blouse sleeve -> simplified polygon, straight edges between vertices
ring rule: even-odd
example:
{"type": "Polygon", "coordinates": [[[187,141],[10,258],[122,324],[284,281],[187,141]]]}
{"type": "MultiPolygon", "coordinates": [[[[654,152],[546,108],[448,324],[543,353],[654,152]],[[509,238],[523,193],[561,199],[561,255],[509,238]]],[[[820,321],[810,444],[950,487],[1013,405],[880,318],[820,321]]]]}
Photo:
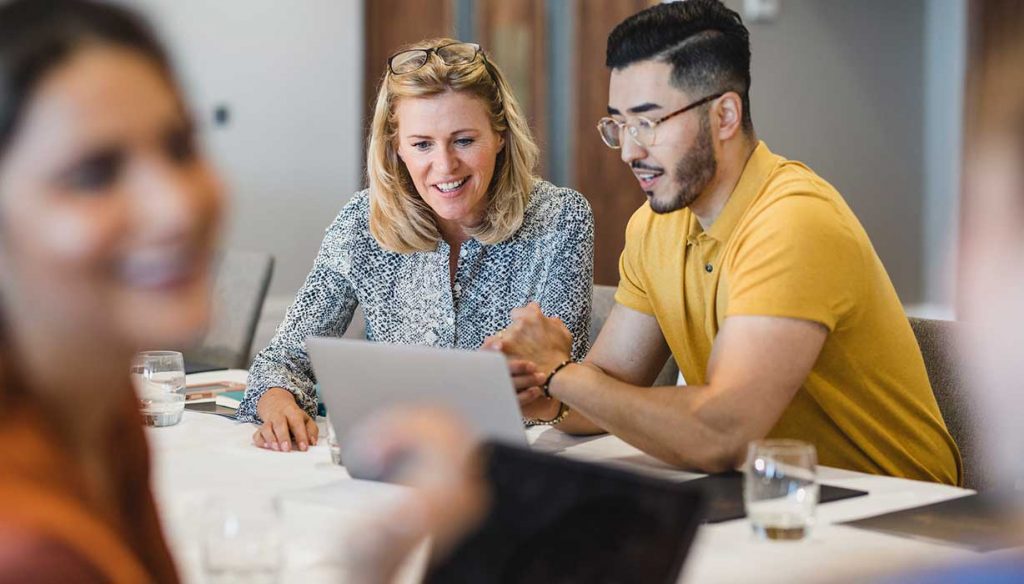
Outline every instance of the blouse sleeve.
{"type": "Polygon", "coordinates": [[[327,231],[313,267],[268,346],[256,356],[250,369],[245,396],[238,409],[238,421],[261,423],[256,410],[257,402],[267,390],[274,387],[283,388],[293,393],[299,406],[314,419],[317,413],[316,382],[304,341],[311,336],[341,337],[349,325],[358,302],[357,295],[343,266],[350,265],[352,241],[350,237],[356,226],[351,225],[351,202],[327,231]]]}
{"type": "Polygon", "coordinates": [[[589,350],[589,334],[593,280],[593,250],[594,224],[591,209],[586,199],[577,192],[566,189],[569,194],[559,216],[553,227],[557,234],[552,251],[548,276],[541,298],[542,311],[547,315],[560,318],[573,335],[572,356],[576,361],[582,359],[589,350]]]}

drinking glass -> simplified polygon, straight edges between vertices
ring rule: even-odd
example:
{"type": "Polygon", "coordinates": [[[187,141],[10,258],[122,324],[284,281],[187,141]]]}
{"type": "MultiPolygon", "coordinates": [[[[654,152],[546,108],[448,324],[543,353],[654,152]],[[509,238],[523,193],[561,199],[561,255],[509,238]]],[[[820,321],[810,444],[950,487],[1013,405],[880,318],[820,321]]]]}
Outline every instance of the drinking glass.
{"type": "Polygon", "coordinates": [[[816,474],[816,451],[813,445],[797,440],[761,440],[750,442],[744,472],[744,504],[754,532],[761,539],[778,540],[801,540],[806,536],[813,523],[819,492],[816,474]]]}
{"type": "Polygon", "coordinates": [[[276,504],[272,499],[253,496],[240,495],[232,498],[213,498],[208,503],[201,549],[201,559],[207,582],[214,584],[238,583],[269,584],[277,582],[284,563],[283,523],[276,504]]]}
{"type": "Polygon", "coordinates": [[[131,368],[131,376],[139,401],[145,424],[151,426],[170,426],[176,424],[181,420],[185,399],[185,373],[183,357],[179,351],[143,351],[134,356],[131,368]]]}

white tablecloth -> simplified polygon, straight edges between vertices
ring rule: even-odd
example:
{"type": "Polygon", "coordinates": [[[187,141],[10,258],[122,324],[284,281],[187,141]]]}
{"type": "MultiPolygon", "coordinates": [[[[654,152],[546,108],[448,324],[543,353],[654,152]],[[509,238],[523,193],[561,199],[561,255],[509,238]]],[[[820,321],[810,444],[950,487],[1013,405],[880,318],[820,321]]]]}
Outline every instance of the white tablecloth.
{"type": "MultiPolygon", "coordinates": [[[[154,487],[170,542],[186,580],[198,582],[200,578],[199,523],[210,498],[236,500],[240,497],[283,497],[309,503],[303,510],[293,506],[286,535],[293,556],[300,556],[318,545],[358,537],[361,524],[393,494],[392,487],[348,479],[344,468],[332,465],[324,440],[307,452],[282,453],[257,449],[250,443],[254,427],[214,415],[186,412],[180,425],[148,430],[154,463],[154,487]],[[331,499],[331,510],[321,512],[315,504],[318,497],[331,499]]],[[[870,475],[823,467],[818,474],[823,483],[868,491],[870,495],[818,506],[817,525],[808,540],[800,542],[764,542],[754,539],[745,519],[703,526],[684,569],[683,582],[808,582],[853,579],[900,569],[976,559],[981,555],[965,549],[902,538],[843,526],[834,523],[963,496],[972,491],[936,484],[870,475]]],[[[550,428],[533,428],[529,434],[533,448],[586,460],[622,465],[666,478],[682,480],[700,476],[672,469],[612,436],[574,438],[550,428]]],[[[190,382],[213,379],[245,380],[244,370],[190,376],[190,382]]]]}

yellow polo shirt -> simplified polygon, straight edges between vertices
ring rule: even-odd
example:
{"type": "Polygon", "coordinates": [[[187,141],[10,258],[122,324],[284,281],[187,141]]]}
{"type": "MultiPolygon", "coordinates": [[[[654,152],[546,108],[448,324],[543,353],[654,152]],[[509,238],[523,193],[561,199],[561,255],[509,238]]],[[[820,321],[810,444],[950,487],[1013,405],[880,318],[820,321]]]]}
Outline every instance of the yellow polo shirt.
{"type": "Polygon", "coordinates": [[[646,203],[630,219],[620,263],[620,282],[615,298],[618,303],[655,317],[685,378],[689,384],[705,385],[707,364],[716,335],[724,320],[733,315],[758,315],[797,318],[821,323],[830,331],[818,359],[805,382],[768,436],[800,439],[816,445],[820,464],[872,473],[955,484],[962,483],[961,458],[937,407],[919,348],[893,286],[864,229],[838,192],[806,166],[773,154],[763,142],[756,147],[723,211],[706,232],[690,209],[656,215],[646,203]]]}

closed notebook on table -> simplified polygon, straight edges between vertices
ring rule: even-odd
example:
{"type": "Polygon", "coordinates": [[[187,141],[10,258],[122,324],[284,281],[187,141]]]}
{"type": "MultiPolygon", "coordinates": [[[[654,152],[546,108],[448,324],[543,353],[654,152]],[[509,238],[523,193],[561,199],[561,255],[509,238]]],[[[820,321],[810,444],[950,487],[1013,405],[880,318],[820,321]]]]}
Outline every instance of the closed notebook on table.
{"type": "Polygon", "coordinates": [[[227,391],[218,393],[211,399],[204,399],[191,401],[187,401],[185,407],[188,410],[203,413],[210,413],[233,419],[237,417],[237,409],[245,393],[244,389],[239,391],[227,391]]]}
{"type": "MultiPolygon", "coordinates": [[[[744,474],[738,471],[730,471],[687,481],[687,485],[702,489],[707,497],[707,510],[705,514],[705,523],[717,523],[746,517],[743,495],[743,484],[744,474]]],[[[866,491],[844,488],[821,484],[819,488],[819,504],[867,495],[866,491]]]]}

